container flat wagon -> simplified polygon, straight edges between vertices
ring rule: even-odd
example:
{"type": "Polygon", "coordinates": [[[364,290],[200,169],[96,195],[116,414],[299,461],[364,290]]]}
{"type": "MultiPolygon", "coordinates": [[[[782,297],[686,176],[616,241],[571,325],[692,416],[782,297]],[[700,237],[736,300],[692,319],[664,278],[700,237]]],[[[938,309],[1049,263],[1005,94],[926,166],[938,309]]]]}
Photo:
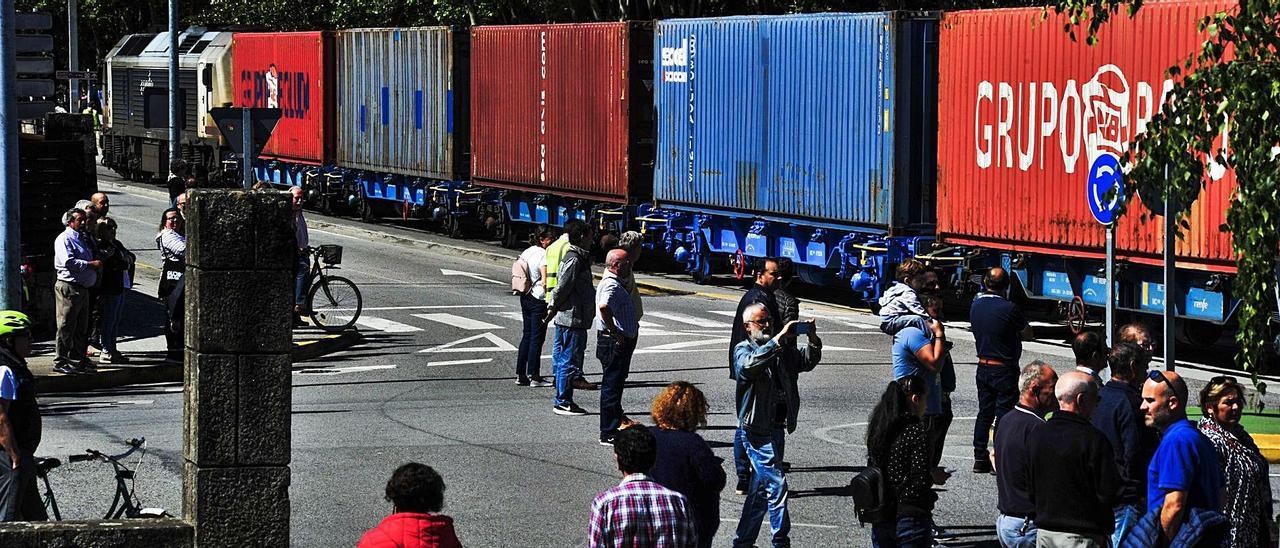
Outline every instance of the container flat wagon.
{"type": "MultiPolygon", "coordinates": [[[[1071,40],[1056,17],[1043,21],[1040,8],[948,12],[942,19],[940,42],[938,238],[950,247],[935,255],[939,258],[966,257],[955,270],[958,280],[978,268],[1000,263],[1012,269],[1028,297],[1058,301],[1078,320],[1088,306],[1105,306],[1104,229],[1091,214],[1090,201],[1106,200],[1087,183],[1093,174],[1117,165],[1134,137],[1166,100],[1172,83],[1165,70],[1195,54],[1206,37],[1196,26],[1202,17],[1234,6],[1229,2],[1177,1],[1146,4],[1135,18],[1121,17],[1103,26],[1093,47],[1071,40]]],[[[1236,270],[1229,232],[1222,230],[1235,179],[1228,170],[1215,170],[1189,215],[1190,229],[1177,245],[1177,287],[1168,293],[1162,282],[1163,219],[1141,220],[1151,209],[1140,195],[1116,227],[1119,309],[1159,315],[1171,301],[1178,317],[1197,321],[1184,324],[1216,340],[1216,331],[1204,327],[1229,321],[1235,306],[1228,281],[1236,270]]]]}
{"type": "Polygon", "coordinates": [[[926,248],[933,240],[937,14],[886,12],[882,13],[739,17],[658,21],[655,42],[655,100],[659,114],[654,192],[656,208],[640,218],[647,231],[661,231],[662,244],[699,280],[729,266],[742,275],[750,258],[773,256],[791,258],[807,281],[818,284],[848,284],[866,300],[875,300],[897,262],[926,248]]]}

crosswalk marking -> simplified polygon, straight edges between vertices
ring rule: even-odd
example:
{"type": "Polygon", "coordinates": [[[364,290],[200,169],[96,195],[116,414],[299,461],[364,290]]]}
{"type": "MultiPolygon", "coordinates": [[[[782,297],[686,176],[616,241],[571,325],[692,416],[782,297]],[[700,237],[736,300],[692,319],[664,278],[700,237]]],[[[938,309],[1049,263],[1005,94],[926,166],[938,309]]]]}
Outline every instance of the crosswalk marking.
{"type": "Polygon", "coordinates": [[[514,311],[503,311],[501,312],[488,312],[488,314],[494,316],[501,317],[513,320],[523,322],[523,313],[514,311]]]}
{"type": "Polygon", "coordinates": [[[728,317],[733,317],[737,315],[737,311],[708,311],[709,313],[728,317]]]}
{"type": "Polygon", "coordinates": [[[647,315],[699,327],[713,328],[716,327],[725,327],[726,323],[722,321],[699,318],[678,313],[660,312],[646,312],[647,315]]]}
{"type": "Polygon", "coordinates": [[[426,366],[430,367],[439,366],[460,365],[486,363],[493,361],[493,358],[483,358],[479,359],[474,359],[454,360],[446,361],[428,362],[426,366]]]}
{"type": "Polygon", "coordinates": [[[502,326],[447,313],[434,313],[430,314],[412,314],[416,317],[449,325],[462,329],[471,330],[489,330],[502,329],[502,326]]]}
{"type": "Polygon", "coordinates": [[[377,317],[362,315],[356,321],[357,324],[374,330],[378,330],[390,333],[402,333],[422,331],[422,329],[418,327],[389,320],[377,317]]]}

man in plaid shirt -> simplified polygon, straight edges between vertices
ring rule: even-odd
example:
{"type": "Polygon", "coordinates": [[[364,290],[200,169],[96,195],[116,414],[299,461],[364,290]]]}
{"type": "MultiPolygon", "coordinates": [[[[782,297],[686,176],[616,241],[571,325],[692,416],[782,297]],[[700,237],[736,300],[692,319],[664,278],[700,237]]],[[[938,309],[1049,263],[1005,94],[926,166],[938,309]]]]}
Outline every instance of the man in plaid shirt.
{"type": "Polygon", "coordinates": [[[638,425],[618,431],[614,439],[614,452],[618,467],[624,476],[620,484],[598,495],[593,502],[589,541],[589,547],[632,548],[693,548],[697,541],[695,527],[685,497],[656,483],[645,474],[654,464],[656,457],[656,441],[646,427],[638,425]]]}

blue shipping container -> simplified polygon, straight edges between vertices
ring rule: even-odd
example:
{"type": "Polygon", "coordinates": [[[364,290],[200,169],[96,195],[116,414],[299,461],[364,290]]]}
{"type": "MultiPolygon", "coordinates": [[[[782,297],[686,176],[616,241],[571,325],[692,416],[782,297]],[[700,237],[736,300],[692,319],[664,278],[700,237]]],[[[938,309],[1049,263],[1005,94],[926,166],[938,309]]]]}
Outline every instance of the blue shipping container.
{"type": "Polygon", "coordinates": [[[655,101],[659,115],[657,134],[658,148],[654,192],[658,207],[801,223],[814,226],[904,234],[932,232],[936,149],[937,15],[930,13],[887,12],[883,13],[737,17],[658,21],[655,40],[655,101]]]}

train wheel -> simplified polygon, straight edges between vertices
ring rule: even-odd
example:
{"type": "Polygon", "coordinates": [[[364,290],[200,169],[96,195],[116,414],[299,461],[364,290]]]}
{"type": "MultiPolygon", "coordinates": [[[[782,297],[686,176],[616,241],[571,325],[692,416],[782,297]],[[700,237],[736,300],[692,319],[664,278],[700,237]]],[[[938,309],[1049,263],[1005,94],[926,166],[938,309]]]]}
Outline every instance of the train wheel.
{"type": "Polygon", "coordinates": [[[373,223],[375,219],[372,209],[372,203],[366,196],[362,194],[358,204],[358,213],[361,220],[367,223],[373,223]]]}
{"type": "Polygon", "coordinates": [[[704,285],[709,284],[713,277],[713,271],[709,255],[703,254],[696,259],[697,263],[695,267],[691,272],[693,279],[697,284],[704,285]]]}
{"type": "Polygon", "coordinates": [[[1081,297],[1077,296],[1068,304],[1067,315],[1067,322],[1073,334],[1078,334],[1084,331],[1087,321],[1087,308],[1081,297]]]}
{"type": "Polygon", "coordinates": [[[1198,348],[1210,348],[1214,346],[1223,334],[1225,326],[1210,322],[1184,319],[1178,321],[1178,330],[1181,339],[1191,345],[1198,348]]]}
{"type": "Polygon", "coordinates": [[[462,224],[460,217],[449,213],[444,221],[443,226],[446,233],[450,238],[461,239],[463,235],[462,224]]]}
{"type": "Polygon", "coordinates": [[[502,224],[500,228],[500,239],[504,247],[511,249],[515,249],[519,244],[519,236],[518,231],[512,223],[508,221],[502,224]]]}

